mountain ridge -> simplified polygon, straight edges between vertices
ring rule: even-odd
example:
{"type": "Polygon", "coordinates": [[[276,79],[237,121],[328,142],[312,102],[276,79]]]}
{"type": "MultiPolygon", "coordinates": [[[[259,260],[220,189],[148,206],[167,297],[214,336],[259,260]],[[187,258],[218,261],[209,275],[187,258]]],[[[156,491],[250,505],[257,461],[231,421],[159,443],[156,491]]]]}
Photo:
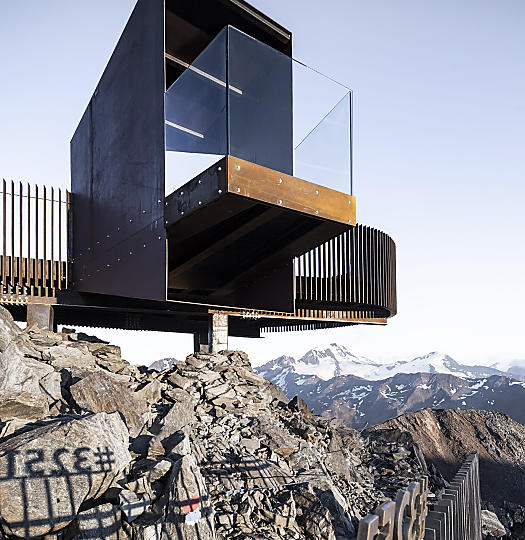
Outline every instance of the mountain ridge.
{"type": "Polygon", "coordinates": [[[398,373],[444,373],[469,378],[489,377],[493,375],[512,377],[525,382],[525,368],[513,363],[504,370],[491,366],[461,364],[449,355],[441,352],[435,351],[407,360],[398,360],[391,363],[373,361],[366,357],[354,354],[345,347],[332,342],[329,347],[311,349],[298,359],[288,355],[283,355],[255,368],[258,373],[271,380],[280,371],[293,372],[301,376],[316,376],[321,379],[326,380],[343,375],[353,375],[369,380],[378,381],[388,378],[398,373]]]}
{"type": "Polygon", "coordinates": [[[400,361],[388,366],[354,355],[343,347],[337,346],[322,350],[312,350],[298,360],[288,356],[280,357],[254,369],[258,374],[278,385],[289,398],[296,395],[302,398],[314,412],[327,418],[338,418],[354,429],[360,429],[386,421],[399,415],[420,410],[424,408],[473,409],[504,412],[518,422],[525,422],[525,413],[519,405],[525,398],[525,376],[512,375],[488,366],[468,366],[458,363],[449,355],[433,352],[408,361],[400,361]],[[374,380],[370,378],[372,373],[386,374],[391,375],[374,380]],[[348,374],[354,368],[357,373],[348,374]]]}

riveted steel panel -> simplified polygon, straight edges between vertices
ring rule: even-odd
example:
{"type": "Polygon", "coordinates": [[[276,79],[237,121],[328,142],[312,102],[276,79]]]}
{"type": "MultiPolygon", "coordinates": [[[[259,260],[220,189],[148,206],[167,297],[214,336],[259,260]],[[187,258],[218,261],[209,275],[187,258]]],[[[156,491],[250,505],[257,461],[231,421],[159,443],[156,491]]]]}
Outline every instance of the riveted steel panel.
{"type": "Polygon", "coordinates": [[[72,286],[74,290],[137,298],[166,299],[166,262],[165,231],[163,225],[164,177],[164,6],[162,0],[139,0],[131,16],[71,142],[72,205],[73,217],[73,275],[72,286]]]}

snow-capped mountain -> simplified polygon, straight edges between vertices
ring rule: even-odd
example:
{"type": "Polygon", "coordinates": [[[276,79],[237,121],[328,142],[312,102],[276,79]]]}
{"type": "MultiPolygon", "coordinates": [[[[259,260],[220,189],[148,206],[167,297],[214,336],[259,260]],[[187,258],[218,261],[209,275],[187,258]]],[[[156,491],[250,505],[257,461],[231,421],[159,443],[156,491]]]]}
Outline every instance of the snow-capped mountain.
{"type": "MultiPolygon", "coordinates": [[[[374,361],[362,356],[356,356],[345,347],[332,343],[327,349],[312,349],[299,359],[288,356],[282,356],[254,369],[261,375],[279,386],[286,392],[293,387],[303,385],[312,375],[324,381],[343,375],[350,375],[364,379],[377,381],[388,378],[400,373],[439,373],[469,378],[488,377],[495,375],[509,376],[506,372],[499,370],[494,367],[465,365],[457,362],[445,353],[435,352],[409,360],[402,360],[388,364],[374,361]]],[[[516,373],[519,380],[524,374],[516,373]]]]}
{"type": "Polygon", "coordinates": [[[492,365],[491,367],[499,370],[505,373],[510,376],[525,376],[525,360],[515,360],[500,361],[492,365]]]}
{"type": "Polygon", "coordinates": [[[295,394],[304,399],[313,412],[329,418],[339,418],[349,426],[358,429],[378,424],[408,412],[414,412],[424,408],[489,410],[502,412],[521,423],[525,423],[525,410],[522,405],[525,401],[525,382],[513,380],[507,377],[494,375],[489,377],[469,379],[449,374],[431,373],[398,373],[392,377],[378,381],[371,381],[352,376],[339,376],[326,381],[312,375],[300,385],[296,385],[287,392],[288,398],[295,394]]]}
{"type": "Polygon", "coordinates": [[[288,356],[283,356],[254,369],[262,376],[280,386],[289,398],[297,395],[305,400],[314,413],[330,417],[338,417],[351,427],[358,428],[379,423],[407,412],[413,412],[425,407],[440,408],[493,410],[503,412],[520,422],[525,422],[525,410],[522,405],[525,401],[525,373],[510,374],[494,367],[462,365],[446,354],[435,352],[406,361],[398,361],[390,364],[374,362],[364,357],[354,355],[344,347],[333,344],[326,349],[311,350],[298,360],[288,356]]]}
{"type": "Polygon", "coordinates": [[[281,386],[284,378],[290,373],[306,377],[314,375],[324,380],[328,380],[334,377],[342,375],[355,375],[365,378],[372,378],[381,365],[367,358],[355,355],[343,346],[333,344],[325,349],[312,349],[298,360],[288,356],[281,356],[255,369],[260,375],[281,386]]]}
{"type": "Polygon", "coordinates": [[[438,352],[432,352],[407,361],[398,361],[390,365],[384,365],[375,378],[378,379],[390,376],[400,373],[437,373],[446,374],[469,378],[482,377],[489,377],[493,375],[505,375],[505,373],[495,368],[479,365],[472,366],[458,363],[453,358],[446,354],[438,352]]]}

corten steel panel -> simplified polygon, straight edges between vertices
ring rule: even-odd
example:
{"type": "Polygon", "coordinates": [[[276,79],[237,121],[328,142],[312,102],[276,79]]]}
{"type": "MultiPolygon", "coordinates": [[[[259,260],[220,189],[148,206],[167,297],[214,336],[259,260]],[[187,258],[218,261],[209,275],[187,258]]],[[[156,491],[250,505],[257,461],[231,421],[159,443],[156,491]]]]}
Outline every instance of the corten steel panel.
{"type": "Polygon", "coordinates": [[[356,223],[356,201],[355,197],[306,181],[284,173],[243,160],[233,156],[228,156],[228,189],[231,193],[259,200],[259,201],[314,216],[318,218],[329,220],[351,225],[356,223]]]}
{"type": "Polygon", "coordinates": [[[138,298],[165,299],[166,282],[165,269],[165,233],[163,224],[164,174],[164,6],[162,0],[139,0],[131,16],[71,142],[72,205],[73,215],[73,285],[74,290],[138,298]]]}

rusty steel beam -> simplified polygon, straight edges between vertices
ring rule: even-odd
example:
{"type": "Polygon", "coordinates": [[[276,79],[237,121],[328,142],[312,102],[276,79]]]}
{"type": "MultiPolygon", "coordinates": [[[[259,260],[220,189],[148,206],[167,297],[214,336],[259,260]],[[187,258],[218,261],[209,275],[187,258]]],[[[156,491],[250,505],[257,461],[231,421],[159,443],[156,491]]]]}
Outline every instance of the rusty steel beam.
{"type": "Polygon", "coordinates": [[[228,177],[228,192],[253,199],[269,204],[307,214],[323,219],[335,221],[349,225],[356,225],[356,212],[355,197],[350,195],[285,174],[229,155],[227,159],[228,177]]]}

